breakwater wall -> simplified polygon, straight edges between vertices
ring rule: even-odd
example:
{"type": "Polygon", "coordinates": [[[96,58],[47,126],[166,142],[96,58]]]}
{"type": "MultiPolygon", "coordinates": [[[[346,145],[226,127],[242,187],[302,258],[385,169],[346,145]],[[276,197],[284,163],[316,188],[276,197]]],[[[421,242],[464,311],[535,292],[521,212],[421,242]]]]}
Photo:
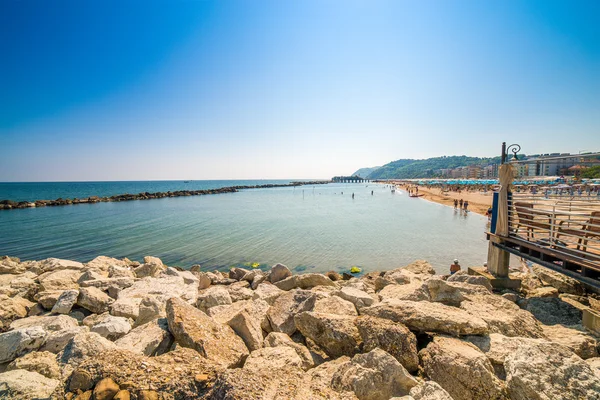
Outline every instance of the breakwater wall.
{"type": "Polygon", "coordinates": [[[79,198],[69,199],[59,198],[55,200],[48,200],[24,201],[18,202],[10,200],[0,200],[0,210],[5,210],[31,208],[51,206],[60,206],[106,202],[114,202],[140,200],[158,199],[172,197],[196,196],[217,194],[232,193],[248,189],[259,189],[285,187],[314,185],[331,183],[331,181],[309,181],[307,182],[293,182],[285,184],[274,184],[234,186],[215,189],[195,190],[186,190],[150,193],[151,192],[144,192],[136,194],[121,194],[108,197],[91,196],[87,198],[77,199],[79,198]]]}

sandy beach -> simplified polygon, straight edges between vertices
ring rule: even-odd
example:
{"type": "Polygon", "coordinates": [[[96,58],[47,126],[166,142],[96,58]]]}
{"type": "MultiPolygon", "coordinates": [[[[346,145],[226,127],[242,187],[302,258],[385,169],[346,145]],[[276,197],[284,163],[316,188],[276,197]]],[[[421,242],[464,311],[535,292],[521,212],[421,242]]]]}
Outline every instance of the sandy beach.
{"type": "MultiPolygon", "coordinates": [[[[489,207],[491,207],[492,203],[493,192],[489,191],[488,193],[463,191],[459,192],[442,192],[442,188],[427,188],[419,185],[419,194],[423,194],[422,198],[428,200],[453,207],[455,199],[459,200],[462,199],[469,202],[469,210],[479,214],[484,215],[489,207]]],[[[401,190],[405,190],[404,186],[401,190]]]]}

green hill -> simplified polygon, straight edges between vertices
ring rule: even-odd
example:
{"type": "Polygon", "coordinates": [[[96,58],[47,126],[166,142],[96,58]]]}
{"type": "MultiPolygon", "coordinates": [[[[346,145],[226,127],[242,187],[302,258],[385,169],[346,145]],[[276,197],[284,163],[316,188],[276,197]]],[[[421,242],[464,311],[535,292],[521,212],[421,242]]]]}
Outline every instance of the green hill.
{"type": "Polygon", "coordinates": [[[444,156],[420,160],[410,159],[402,159],[391,162],[377,169],[367,176],[368,179],[403,179],[426,178],[439,176],[439,169],[451,169],[460,167],[473,165],[484,166],[491,164],[500,164],[500,157],[486,158],[463,156],[444,156]]]}
{"type": "Polygon", "coordinates": [[[358,176],[362,178],[365,178],[380,168],[379,165],[378,167],[362,168],[350,175],[353,176],[358,176]]]}

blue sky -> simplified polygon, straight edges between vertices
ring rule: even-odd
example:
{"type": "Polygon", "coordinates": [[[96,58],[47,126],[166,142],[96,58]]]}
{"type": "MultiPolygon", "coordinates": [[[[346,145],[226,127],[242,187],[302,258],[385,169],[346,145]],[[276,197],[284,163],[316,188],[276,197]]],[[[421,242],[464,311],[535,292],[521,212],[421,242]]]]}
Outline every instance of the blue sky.
{"type": "Polygon", "coordinates": [[[177,1],[1,1],[0,6],[0,181],[185,179],[325,178],[402,158],[423,158],[442,155],[498,156],[501,141],[521,143],[524,153],[600,151],[600,1],[373,0],[177,1]]]}

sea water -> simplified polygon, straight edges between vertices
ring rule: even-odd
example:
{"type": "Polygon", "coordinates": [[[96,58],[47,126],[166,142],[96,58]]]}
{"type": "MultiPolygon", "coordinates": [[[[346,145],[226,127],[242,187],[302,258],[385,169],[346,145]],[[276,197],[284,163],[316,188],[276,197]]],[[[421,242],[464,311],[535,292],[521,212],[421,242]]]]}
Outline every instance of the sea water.
{"type": "MultiPolygon", "coordinates": [[[[308,272],[345,271],[356,265],[364,272],[400,267],[418,259],[428,260],[438,272],[446,273],[453,259],[458,258],[463,267],[480,265],[486,260],[487,244],[484,233],[488,219],[472,212],[465,214],[448,207],[419,198],[410,198],[406,192],[394,191],[382,184],[363,183],[359,184],[337,184],[245,190],[235,193],[121,202],[115,202],[0,211],[0,253],[18,257],[26,260],[53,257],[76,260],[84,262],[101,255],[141,261],[146,254],[159,257],[167,264],[186,268],[198,263],[205,269],[225,269],[233,265],[249,267],[258,264],[265,269],[276,263],[282,263],[295,270],[308,272]]],[[[88,193],[79,196],[119,194],[123,187],[112,187],[101,193],[88,193]]],[[[237,185],[239,181],[221,181],[223,186],[237,185]]],[[[162,191],[171,184],[164,184],[163,189],[142,189],[138,191],[162,191]]],[[[244,184],[275,183],[271,181],[250,181],[244,184]]],[[[66,191],[58,197],[77,197],[66,191]]],[[[179,182],[176,191],[188,187],[179,182]]],[[[199,184],[189,189],[204,188],[199,184]]],[[[34,193],[35,198],[45,197],[34,193]]]]}

